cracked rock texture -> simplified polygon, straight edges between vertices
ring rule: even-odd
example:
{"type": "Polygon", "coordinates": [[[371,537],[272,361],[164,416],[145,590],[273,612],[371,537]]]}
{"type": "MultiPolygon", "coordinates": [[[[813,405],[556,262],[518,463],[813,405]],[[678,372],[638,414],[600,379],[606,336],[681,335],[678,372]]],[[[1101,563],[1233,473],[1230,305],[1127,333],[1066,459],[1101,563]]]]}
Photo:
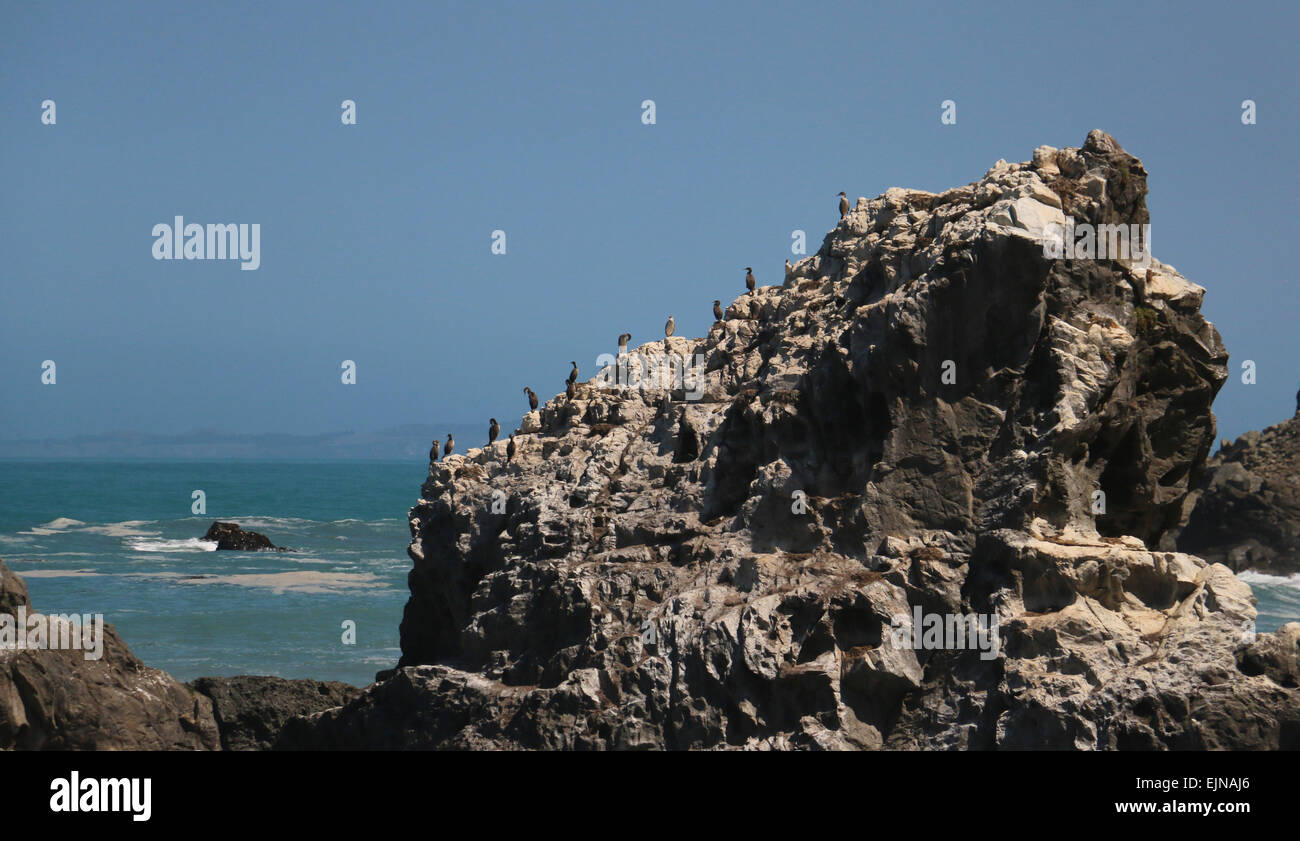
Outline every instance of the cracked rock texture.
{"type": "Polygon", "coordinates": [[[282,747],[682,749],[1063,748],[1277,748],[1300,742],[1296,625],[1255,638],[1251,591],[1225,567],[1156,547],[1178,525],[1188,493],[1199,484],[1215,432],[1211,404],[1228,371],[1218,331],[1198,313],[1204,292],[1167,264],[1048,259],[1043,245],[1068,214],[1077,225],[1147,224],[1146,170],[1108,135],[1094,130],[1081,148],[1038,148],[1029,163],[998,163],[977,182],[938,194],[897,188],[858,204],[779,285],[737,298],[704,338],[671,337],[630,350],[628,372],[609,369],[523,418],[510,464],[504,441],[435,463],[411,514],[411,593],[401,625],[402,662],[345,706],[291,721],[280,736],[282,747]],[[913,647],[895,639],[920,614],[996,616],[1000,644],[993,649],[913,647]],[[699,378],[673,384],[644,374],[675,359],[699,359],[699,378]]]}

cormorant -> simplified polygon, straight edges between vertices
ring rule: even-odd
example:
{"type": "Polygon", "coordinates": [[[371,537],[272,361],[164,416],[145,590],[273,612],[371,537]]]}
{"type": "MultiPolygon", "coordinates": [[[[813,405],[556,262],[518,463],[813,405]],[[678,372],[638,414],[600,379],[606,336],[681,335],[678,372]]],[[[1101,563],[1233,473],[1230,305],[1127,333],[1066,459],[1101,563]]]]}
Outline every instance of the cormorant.
{"type": "Polygon", "coordinates": [[[513,432],[509,437],[507,448],[507,463],[510,463],[516,452],[516,444],[513,432]]]}
{"type": "Polygon", "coordinates": [[[444,446],[444,458],[452,454],[454,449],[454,440],[452,434],[449,432],[447,440],[444,446]]]}
{"type": "Polygon", "coordinates": [[[720,300],[715,300],[713,303],[713,313],[715,317],[715,321],[722,321],[724,314],[723,310],[721,306],[720,300]]]}
{"type": "Polygon", "coordinates": [[[631,337],[631,333],[622,333],[618,339],[618,352],[620,356],[627,352],[627,346],[631,337]]]}
{"type": "Polygon", "coordinates": [[[839,194],[839,202],[840,218],[843,219],[849,211],[850,205],[845,192],[841,191],[839,194]]]}
{"type": "Polygon", "coordinates": [[[671,313],[665,325],[665,338],[670,337],[673,335],[675,328],[675,321],[671,313]]]}
{"type": "Polygon", "coordinates": [[[529,405],[531,410],[536,410],[538,407],[538,396],[529,388],[524,386],[524,392],[528,395],[529,405]]]}
{"type": "Polygon", "coordinates": [[[499,434],[500,428],[496,418],[490,418],[489,435],[489,445],[495,441],[499,434]]]}
{"type": "Polygon", "coordinates": [[[746,286],[749,292],[752,293],[756,290],[756,281],[752,273],[752,268],[748,267],[746,269],[746,276],[745,280],[746,286]]]}
{"type": "Polygon", "coordinates": [[[433,439],[432,446],[429,455],[431,463],[437,462],[439,457],[441,442],[437,439],[433,439]]]}
{"type": "Polygon", "coordinates": [[[578,375],[578,367],[576,361],[571,361],[572,369],[568,377],[567,382],[571,384],[576,382],[578,375]]]}

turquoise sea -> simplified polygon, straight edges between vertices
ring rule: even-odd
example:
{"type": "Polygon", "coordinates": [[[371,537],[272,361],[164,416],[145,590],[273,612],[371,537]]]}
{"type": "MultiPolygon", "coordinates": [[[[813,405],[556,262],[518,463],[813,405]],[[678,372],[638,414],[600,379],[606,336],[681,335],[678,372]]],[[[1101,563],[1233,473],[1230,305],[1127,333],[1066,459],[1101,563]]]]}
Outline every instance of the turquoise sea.
{"type": "Polygon", "coordinates": [[[428,466],[415,462],[350,462],[0,460],[0,558],[25,579],[35,609],[45,613],[102,613],[141,660],[186,681],[202,675],[265,674],[370,683],[376,671],[394,666],[400,654],[398,626],[407,595],[409,533],[405,513],[416,500],[428,466]],[[200,539],[214,520],[232,521],[262,533],[293,552],[218,552],[200,539]],[[206,515],[192,514],[194,490],[206,495],[206,515]],[[343,644],[345,619],[356,622],[356,644],[343,644]]]}
{"type": "MultiPolygon", "coordinates": [[[[102,613],[143,661],[186,681],[202,675],[265,674],[370,683],[376,671],[394,666],[400,654],[398,627],[406,597],[408,527],[405,515],[418,496],[427,466],[419,462],[353,462],[0,460],[0,559],[25,578],[35,609],[45,613],[102,613]],[[220,553],[200,539],[213,520],[231,521],[262,533],[293,552],[220,553]],[[206,495],[206,515],[191,513],[195,489],[206,495]],[[356,622],[356,644],[343,644],[344,620],[356,622]]],[[[1286,621],[1300,620],[1300,579],[1244,573],[1259,600],[1258,630],[1270,632],[1286,621]]]]}

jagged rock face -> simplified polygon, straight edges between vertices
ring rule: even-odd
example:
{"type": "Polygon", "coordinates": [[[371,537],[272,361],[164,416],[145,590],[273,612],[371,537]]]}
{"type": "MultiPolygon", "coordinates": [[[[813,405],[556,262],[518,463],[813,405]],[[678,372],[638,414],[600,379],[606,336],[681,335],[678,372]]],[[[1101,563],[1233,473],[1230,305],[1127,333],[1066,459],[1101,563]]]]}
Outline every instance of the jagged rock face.
{"type": "Polygon", "coordinates": [[[326,682],[304,679],[291,680],[277,677],[240,675],[233,677],[201,677],[187,685],[196,692],[211,700],[216,724],[220,733],[222,749],[241,751],[271,749],[284,723],[296,716],[302,716],[342,705],[359,694],[360,689],[340,682],[326,682]]]}
{"type": "Polygon", "coordinates": [[[1261,431],[1250,431],[1216,453],[1198,493],[1194,497],[1186,526],[1177,534],[1176,545],[1180,550],[1194,553],[1237,570],[1251,569],[1287,575],[1300,571],[1300,411],[1297,416],[1261,431]]]}
{"type": "Polygon", "coordinates": [[[434,464],[412,516],[410,598],[402,621],[402,666],[348,705],[294,723],[281,742],[296,747],[748,748],[1274,746],[1294,740],[1299,696],[1262,672],[1248,675],[1235,665],[1250,617],[1249,590],[1224,570],[1189,556],[1148,552],[1178,520],[1183,500],[1199,479],[1215,430],[1209,406],[1226,377],[1226,350],[1198,310],[1203,292],[1165,264],[1049,260],[1043,245],[1052,222],[1146,224],[1145,169],[1106,135],[1094,131],[1082,149],[1038,149],[1031,164],[998,164],[979,182],[939,194],[897,190],[858,204],[784,282],[737,299],[704,339],[673,337],[634,350],[652,368],[676,357],[702,359],[700,380],[618,389],[612,369],[523,418],[509,465],[502,442],[434,464]],[[931,650],[898,644],[895,626],[915,612],[996,615],[1006,634],[1000,652],[931,650]],[[1223,707],[1255,715],[1249,728],[1228,718],[1223,707]],[[1223,684],[1211,706],[1198,680],[1223,684]]]}
{"type": "MultiPolygon", "coordinates": [[[[164,672],[146,667],[132,653],[110,625],[104,625],[102,659],[88,661],[81,650],[53,649],[0,650],[0,749],[37,750],[218,750],[221,746],[209,699],[186,688],[164,672]]],[[[18,617],[25,608],[28,620],[34,615],[22,580],[0,561],[0,613],[18,617]]]]}

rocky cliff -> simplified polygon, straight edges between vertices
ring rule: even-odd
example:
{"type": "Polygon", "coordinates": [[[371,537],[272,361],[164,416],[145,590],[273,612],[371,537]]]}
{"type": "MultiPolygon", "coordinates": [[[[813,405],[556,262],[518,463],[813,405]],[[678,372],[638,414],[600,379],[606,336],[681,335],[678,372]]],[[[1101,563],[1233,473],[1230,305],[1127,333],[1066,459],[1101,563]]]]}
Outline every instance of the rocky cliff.
{"type": "Polygon", "coordinates": [[[1187,493],[1199,483],[1215,431],[1210,406],[1226,375],[1227,351],[1199,310],[1204,291],[1164,263],[1052,258],[1047,244],[1064,226],[1146,225],[1146,170],[1108,135],[1095,130],[1081,148],[1035,150],[1031,163],[998,163],[977,182],[938,194],[897,188],[858,204],[779,285],[734,300],[706,337],[657,340],[523,418],[509,462],[504,441],[434,464],[411,516],[411,593],[401,625],[402,663],[348,705],[291,722],[280,737],[282,747],[703,748],[1246,748],[1295,746],[1300,737],[1296,626],[1254,639],[1252,594],[1226,567],[1153,547],[1178,523],[1187,493]],[[959,644],[954,633],[970,617],[997,629],[993,646],[959,644]],[[698,377],[666,382],[645,372],[670,369],[674,360],[699,361],[698,377]],[[930,617],[947,620],[950,633],[929,638],[930,617]]]}
{"type": "Polygon", "coordinates": [[[1238,570],[1251,569],[1278,574],[1300,573],[1300,405],[1296,416],[1261,431],[1253,431],[1222,447],[1211,461],[1201,489],[1192,495],[1187,525],[1177,534],[1176,547],[1238,570]]]}

